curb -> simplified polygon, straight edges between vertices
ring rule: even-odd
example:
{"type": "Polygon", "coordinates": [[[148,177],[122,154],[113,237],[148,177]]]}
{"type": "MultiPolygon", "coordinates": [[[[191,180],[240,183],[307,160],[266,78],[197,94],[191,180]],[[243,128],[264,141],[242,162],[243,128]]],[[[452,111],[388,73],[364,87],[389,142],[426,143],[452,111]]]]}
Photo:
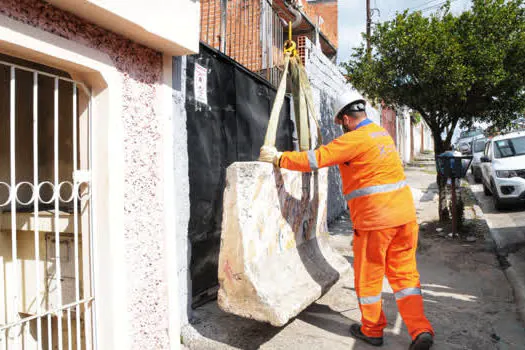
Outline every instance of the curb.
{"type": "Polygon", "coordinates": [[[525,280],[519,275],[514,267],[509,263],[509,267],[504,270],[506,276],[513,289],[514,293],[517,310],[519,316],[524,326],[525,326],[525,280]]]}
{"type": "MultiPolygon", "coordinates": [[[[477,219],[484,221],[489,229],[491,238],[493,241],[495,246],[494,251],[502,269],[513,291],[516,307],[516,311],[524,327],[525,327],[525,279],[521,277],[507,259],[508,254],[505,248],[501,246],[501,242],[498,236],[491,228],[490,221],[485,216],[481,208],[477,203],[473,207],[477,219]]],[[[468,189],[475,198],[476,198],[469,184],[468,189]]]]}

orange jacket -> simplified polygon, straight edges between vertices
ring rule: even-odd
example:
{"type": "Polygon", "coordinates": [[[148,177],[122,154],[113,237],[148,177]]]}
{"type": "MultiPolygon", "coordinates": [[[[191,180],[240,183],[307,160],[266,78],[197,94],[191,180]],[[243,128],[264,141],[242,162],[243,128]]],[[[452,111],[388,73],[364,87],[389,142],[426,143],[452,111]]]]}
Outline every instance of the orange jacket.
{"type": "Polygon", "coordinates": [[[314,151],[300,152],[283,152],[280,162],[280,167],[287,169],[307,172],[334,165],[339,165],[342,181],[343,193],[347,199],[354,228],[364,230],[374,230],[399,226],[416,220],[416,213],[411,190],[406,183],[402,163],[396,150],[394,142],[386,130],[367,119],[359,124],[356,130],[346,133],[314,151]]]}

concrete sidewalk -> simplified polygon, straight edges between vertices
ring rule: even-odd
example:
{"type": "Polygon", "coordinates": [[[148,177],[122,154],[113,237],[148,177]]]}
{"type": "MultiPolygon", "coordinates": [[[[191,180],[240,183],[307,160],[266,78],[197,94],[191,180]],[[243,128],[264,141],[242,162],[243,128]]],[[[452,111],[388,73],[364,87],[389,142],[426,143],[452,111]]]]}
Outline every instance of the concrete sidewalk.
{"type": "MultiPolygon", "coordinates": [[[[427,316],[435,328],[436,336],[435,349],[525,349],[525,331],[517,321],[511,289],[493,253],[486,225],[477,221],[475,215],[467,213],[468,224],[477,241],[469,243],[446,237],[449,229],[437,224],[437,193],[435,169],[426,159],[421,166],[406,168],[407,180],[413,190],[421,225],[420,244],[418,259],[427,316]]],[[[212,302],[195,310],[192,316],[192,325],[183,330],[183,340],[186,347],[192,349],[373,349],[349,336],[348,331],[350,324],[361,320],[353,280],[353,271],[349,272],[323,297],[282,328],[276,328],[266,324],[224,313],[212,302]]],[[[385,280],[383,291],[384,307],[389,323],[385,333],[385,349],[407,349],[410,343],[406,329],[398,313],[392,290],[385,280]]],[[[331,245],[352,263],[353,257],[351,245],[352,239],[351,225],[347,217],[343,217],[330,226],[331,245]]]]}

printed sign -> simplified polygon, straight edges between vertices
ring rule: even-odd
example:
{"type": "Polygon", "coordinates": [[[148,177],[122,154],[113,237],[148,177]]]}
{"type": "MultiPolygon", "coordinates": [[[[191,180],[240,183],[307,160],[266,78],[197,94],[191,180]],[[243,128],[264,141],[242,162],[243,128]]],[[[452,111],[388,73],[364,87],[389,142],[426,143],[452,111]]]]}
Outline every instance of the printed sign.
{"type": "Polygon", "coordinates": [[[194,90],[195,100],[200,103],[207,104],[207,68],[206,68],[196,63],[195,62],[194,83],[194,90]]]}

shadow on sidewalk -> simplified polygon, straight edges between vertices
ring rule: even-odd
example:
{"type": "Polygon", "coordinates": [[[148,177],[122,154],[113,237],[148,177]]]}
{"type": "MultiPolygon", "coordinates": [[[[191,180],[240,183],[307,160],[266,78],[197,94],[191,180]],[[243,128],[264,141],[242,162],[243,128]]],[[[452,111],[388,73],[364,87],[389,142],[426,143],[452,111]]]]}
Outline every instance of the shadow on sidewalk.
{"type": "Polygon", "coordinates": [[[437,184],[438,183],[433,183],[429,185],[428,185],[427,189],[424,191],[424,195],[421,197],[420,201],[423,202],[430,202],[432,201],[439,196],[439,190],[437,184]]]}
{"type": "MultiPolygon", "coordinates": [[[[206,304],[194,310],[193,317],[191,324],[196,331],[205,338],[220,343],[225,344],[238,349],[258,349],[264,344],[277,335],[283,328],[274,327],[268,324],[226,313],[219,308],[217,302],[215,301],[206,304]]],[[[200,349],[203,347],[191,347],[191,349],[200,349]]]]}
{"type": "MultiPolygon", "coordinates": [[[[344,337],[348,337],[348,341],[355,342],[348,347],[355,350],[376,349],[376,347],[373,347],[359,340],[354,340],[350,337],[349,332],[350,325],[358,321],[347,317],[342,314],[344,312],[354,311],[352,310],[345,310],[341,312],[338,312],[326,305],[315,303],[305,310],[298,318],[300,320],[331,333],[344,337]]],[[[395,345],[395,349],[403,349],[407,346],[409,341],[408,338],[405,334],[396,335],[387,333],[384,338],[385,340],[384,347],[390,349],[395,345]]]]}
{"type": "MultiPolygon", "coordinates": [[[[433,350],[465,349],[523,349],[525,332],[517,321],[512,292],[496,258],[484,239],[486,228],[472,226],[477,232],[478,241],[471,243],[444,238],[430,225],[420,232],[420,240],[426,248],[419,251],[417,259],[422,284],[425,312],[436,332],[436,341],[433,350]]],[[[242,318],[222,312],[214,302],[195,310],[194,328],[205,337],[214,341],[203,347],[195,347],[191,349],[224,349],[225,345],[239,349],[312,349],[327,350],[350,349],[357,350],[376,349],[360,341],[354,341],[349,335],[349,328],[352,323],[361,322],[351,275],[346,275],[327,294],[310,306],[283,328],[276,328],[268,324],[242,318]]],[[[391,350],[406,350],[411,341],[406,328],[399,315],[394,295],[384,288],[383,307],[388,321],[383,348],[391,350]]],[[[353,265],[351,242],[352,236],[344,228],[346,223],[340,222],[341,233],[333,236],[332,241],[343,256],[353,265]]]]}

